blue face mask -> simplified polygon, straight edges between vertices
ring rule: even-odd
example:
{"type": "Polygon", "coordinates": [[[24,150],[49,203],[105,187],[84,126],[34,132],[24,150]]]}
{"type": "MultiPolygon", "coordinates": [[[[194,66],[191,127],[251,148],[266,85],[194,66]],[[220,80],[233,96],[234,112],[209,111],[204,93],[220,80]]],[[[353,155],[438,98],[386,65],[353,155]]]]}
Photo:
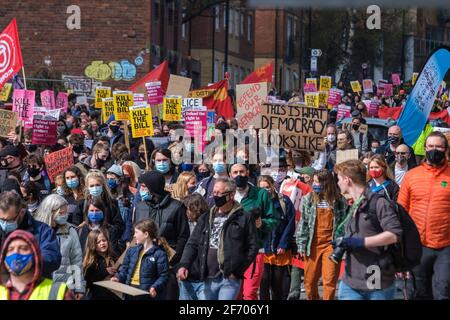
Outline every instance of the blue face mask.
{"type": "Polygon", "coordinates": [[[145,201],[150,201],[152,199],[152,195],[148,192],[150,191],[140,191],[140,195],[142,200],[145,201]]]}
{"type": "Polygon", "coordinates": [[[94,197],[98,197],[101,196],[101,195],[103,191],[103,187],[101,186],[92,186],[94,187],[90,187],[89,190],[90,195],[94,197]]]}
{"type": "Polygon", "coordinates": [[[226,172],[226,168],[224,163],[213,163],[213,166],[214,172],[218,174],[222,174],[226,172]]]}
{"type": "Polygon", "coordinates": [[[88,220],[93,223],[95,224],[99,224],[103,221],[104,217],[104,215],[102,211],[89,211],[88,214],[88,220]]]}
{"type": "Polygon", "coordinates": [[[170,167],[168,161],[157,161],[155,165],[156,170],[161,173],[164,174],[168,172],[170,167]]]}
{"type": "Polygon", "coordinates": [[[79,179],[77,178],[73,179],[66,179],[66,183],[67,187],[71,189],[75,189],[78,188],[79,184],[79,179]]]}
{"type": "Polygon", "coordinates": [[[113,189],[117,188],[118,184],[116,180],[114,179],[109,179],[108,178],[107,183],[109,187],[109,188],[113,189]]]}
{"type": "Polygon", "coordinates": [[[65,193],[62,187],[60,186],[58,186],[56,190],[57,194],[61,196],[64,196],[65,194],[65,193]]]}
{"type": "Polygon", "coordinates": [[[63,225],[67,224],[68,218],[68,214],[63,214],[65,215],[58,215],[54,217],[54,219],[55,223],[59,225],[63,225]]]}
{"type": "Polygon", "coordinates": [[[312,188],[315,193],[320,193],[321,191],[321,186],[319,185],[314,184],[313,183],[312,188]]]}
{"type": "Polygon", "coordinates": [[[187,171],[192,171],[194,166],[192,165],[194,164],[182,163],[180,166],[180,168],[182,172],[187,171]]]}
{"type": "Polygon", "coordinates": [[[32,253],[24,255],[18,253],[14,253],[5,257],[5,262],[10,270],[10,272],[17,276],[19,276],[23,274],[25,269],[30,263],[34,263],[33,257],[35,256],[32,253]]]}
{"type": "Polygon", "coordinates": [[[16,221],[5,221],[0,219],[0,227],[7,235],[18,228],[18,225],[16,221]]]}

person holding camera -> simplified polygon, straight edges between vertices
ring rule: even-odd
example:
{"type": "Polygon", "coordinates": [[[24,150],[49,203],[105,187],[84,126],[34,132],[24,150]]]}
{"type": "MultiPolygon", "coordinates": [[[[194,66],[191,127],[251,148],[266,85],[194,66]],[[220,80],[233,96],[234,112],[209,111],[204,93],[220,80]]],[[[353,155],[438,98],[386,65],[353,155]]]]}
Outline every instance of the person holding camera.
{"type": "Polygon", "coordinates": [[[333,243],[334,250],[330,258],[334,262],[340,261],[345,252],[346,259],[344,276],[339,286],[338,300],[393,300],[395,292],[395,276],[396,270],[391,252],[386,246],[397,243],[402,236],[402,228],[393,204],[383,197],[375,194],[367,187],[366,176],[366,169],[363,163],[357,160],[349,160],[336,165],[335,170],[338,176],[338,183],[341,193],[350,195],[354,202],[349,211],[345,225],[345,236],[337,238],[333,243]],[[373,213],[370,208],[376,208],[373,213]],[[370,203],[375,200],[375,205],[370,203]]]}
{"type": "Polygon", "coordinates": [[[319,300],[318,281],[322,275],[323,283],[323,300],[333,300],[335,296],[337,282],[340,269],[340,262],[336,263],[331,262],[329,257],[333,250],[331,241],[342,235],[343,231],[342,224],[345,218],[348,207],[345,199],[340,193],[332,172],[326,170],[322,170],[315,173],[313,177],[312,192],[305,196],[302,200],[301,211],[302,213],[298,227],[296,239],[299,255],[305,261],[304,278],[304,284],[307,300],[319,300]]]}

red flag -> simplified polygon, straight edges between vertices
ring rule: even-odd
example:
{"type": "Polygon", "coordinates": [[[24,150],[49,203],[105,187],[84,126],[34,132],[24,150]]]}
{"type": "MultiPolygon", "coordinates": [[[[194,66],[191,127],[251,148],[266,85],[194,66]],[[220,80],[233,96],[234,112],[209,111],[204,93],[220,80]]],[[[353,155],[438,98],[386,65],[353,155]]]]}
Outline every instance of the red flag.
{"type": "Polygon", "coordinates": [[[243,80],[241,84],[245,84],[263,82],[267,82],[272,83],[272,78],[274,66],[274,62],[271,62],[267,64],[262,66],[250,74],[243,80]]]}
{"type": "Polygon", "coordinates": [[[164,94],[166,92],[169,80],[169,75],[170,77],[168,66],[168,62],[166,59],[165,61],[136,82],[129,88],[130,91],[142,93],[146,93],[145,83],[156,81],[161,81],[161,86],[164,94]]]}
{"type": "Polygon", "coordinates": [[[383,119],[387,119],[390,118],[396,120],[399,118],[403,108],[404,107],[401,106],[397,107],[380,107],[378,111],[378,114],[379,118],[383,119]]]}
{"type": "Polygon", "coordinates": [[[228,119],[234,116],[234,111],[231,99],[228,94],[228,80],[225,79],[220,81],[209,86],[203,87],[196,90],[190,91],[189,97],[194,98],[203,98],[203,105],[207,107],[208,110],[214,110],[217,116],[223,116],[228,119]]]}
{"type": "Polygon", "coordinates": [[[3,31],[0,35],[0,90],[6,82],[11,78],[23,67],[23,63],[20,46],[17,27],[16,20],[15,17],[11,22],[3,31]]]}

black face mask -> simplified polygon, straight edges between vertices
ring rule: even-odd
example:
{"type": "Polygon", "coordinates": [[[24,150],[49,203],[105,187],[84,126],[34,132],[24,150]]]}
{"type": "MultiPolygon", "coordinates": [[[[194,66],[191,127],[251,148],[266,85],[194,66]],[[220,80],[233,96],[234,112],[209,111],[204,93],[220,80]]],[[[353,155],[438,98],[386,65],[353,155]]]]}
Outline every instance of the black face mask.
{"type": "Polygon", "coordinates": [[[131,178],[128,176],[124,176],[123,179],[123,183],[129,185],[131,182],[131,178]]]}
{"type": "Polygon", "coordinates": [[[34,144],[28,144],[30,145],[25,145],[26,150],[31,153],[35,152],[37,150],[38,146],[34,144]]]}
{"type": "Polygon", "coordinates": [[[82,145],[74,145],[73,147],[73,151],[77,154],[79,154],[84,150],[84,146],[82,145]]]}
{"type": "Polygon", "coordinates": [[[190,194],[194,193],[197,187],[195,186],[188,188],[188,193],[190,194]]]}
{"type": "Polygon", "coordinates": [[[200,181],[210,176],[210,172],[208,171],[206,172],[198,172],[197,176],[197,180],[200,181]]]}
{"type": "Polygon", "coordinates": [[[139,155],[140,158],[145,160],[145,153],[144,152],[140,152],[139,155]]]}
{"type": "Polygon", "coordinates": [[[214,196],[214,201],[216,206],[219,208],[223,206],[228,202],[227,199],[228,194],[226,194],[220,197],[218,196],[214,196]]]}
{"type": "Polygon", "coordinates": [[[358,131],[358,130],[360,126],[355,124],[352,125],[353,130],[358,131]]]}
{"type": "Polygon", "coordinates": [[[396,146],[399,144],[400,140],[400,138],[399,137],[391,136],[389,137],[388,138],[388,142],[393,145],[396,146]]]}
{"type": "Polygon", "coordinates": [[[445,153],[442,151],[436,149],[432,149],[434,150],[426,151],[426,158],[431,164],[438,165],[442,164],[442,163],[445,158],[445,153]]]}
{"type": "Polygon", "coordinates": [[[30,177],[34,178],[40,174],[40,169],[38,168],[31,167],[27,169],[27,171],[30,177]]]}
{"type": "Polygon", "coordinates": [[[248,178],[249,177],[245,176],[238,175],[238,176],[234,178],[236,185],[239,188],[245,188],[247,186],[248,182],[248,178]]]}
{"type": "Polygon", "coordinates": [[[110,124],[109,129],[115,134],[118,132],[120,127],[117,125],[111,125],[110,124]]]}
{"type": "Polygon", "coordinates": [[[9,166],[9,162],[5,159],[0,159],[0,167],[5,168],[7,168],[9,166]]]}
{"type": "Polygon", "coordinates": [[[100,167],[104,166],[104,165],[106,162],[106,160],[98,158],[97,159],[96,161],[98,166],[100,167]]]}

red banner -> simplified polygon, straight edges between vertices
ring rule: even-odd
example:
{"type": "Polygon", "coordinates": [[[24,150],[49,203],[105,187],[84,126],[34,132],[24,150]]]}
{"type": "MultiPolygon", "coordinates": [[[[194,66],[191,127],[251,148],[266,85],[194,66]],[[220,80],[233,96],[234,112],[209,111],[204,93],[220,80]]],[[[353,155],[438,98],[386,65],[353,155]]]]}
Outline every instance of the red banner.
{"type": "Polygon", "coordinates": [[[265,65],[264,65],[257,69],[246,77],[241,83],[242,84],[246,84],[264,82],[272,83],[272,78],[274,66],[273,62],[271,62],[265,65]]]}
{"type": "Polygon", "coordinates": [[[16,19],[14,18],[10,24],[6,27],[0,35],[0,88],[22,68],[23,64],[19,40],[16,19]]]}
{"type": "Polygon", "coordinates": [[[203,105],[207,107],[208,110],[214,110],[217,116],[222,116],[228,119],[234,116],[234,111],[231,99],[228,94],[228,80],[225,79],[220,81],[209,86],[204,87],[196,90],[190,91],[189,98],[203,98],[203,105]]]}

